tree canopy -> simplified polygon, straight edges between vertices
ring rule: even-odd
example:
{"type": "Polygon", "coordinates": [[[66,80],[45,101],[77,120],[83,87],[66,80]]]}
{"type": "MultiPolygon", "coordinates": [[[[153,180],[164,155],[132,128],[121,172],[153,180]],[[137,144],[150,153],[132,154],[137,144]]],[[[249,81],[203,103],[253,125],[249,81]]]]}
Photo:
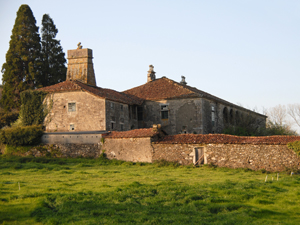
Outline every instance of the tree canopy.
{"type": "Polygon", "coordinates": [[[41,45],[40,44],[40,38],[36,24],[36,21],[30,8],[28,5],[21,5],[18,11],[14,26],[12,32],[11,39],[9,45],[9,49],[6,54],[6,62],[3,64],[2,69],[3,76],[2,77],[3,90],[2,94],[1,103],[2,107],[6,110],[19,109],[21,103],[20,100],[20,93],[25,90],[35,88],[37,84],[36,80],[41,74],[41,68],[42,64],[40,58],[41,45]]]}
{"type": "Polygon", "coordinates": [[[44,14],[42,20],[41,37],[42,35],[41,46],[41,52],[43,64],[42,71],[43,76],[41,76],[38,82],[43,86],[47,86],[55,84],[65,80],[66,74],[67,69],[65,65],[66,61],[64,52],[60,44],[60,41],[55,39],[58,32],[58,30],[55,25],[52,19],[48,14],[44,14]]]}

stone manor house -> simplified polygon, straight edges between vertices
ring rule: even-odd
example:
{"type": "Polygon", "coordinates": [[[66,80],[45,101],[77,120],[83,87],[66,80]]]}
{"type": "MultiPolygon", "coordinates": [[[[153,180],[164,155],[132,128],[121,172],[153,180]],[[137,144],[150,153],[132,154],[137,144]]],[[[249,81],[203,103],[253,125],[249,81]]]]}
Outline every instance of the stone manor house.
{"type": "Polygon", "coordinates": [[[231,103],[191,86],[187,85],[184,76],[180,82],[174,81],[166,77],[156,78],[154,67],[150,64],[147,76],[147,82],[137,87],[121,92],[96,86],[95,76],[93,66],[91,49],[84,49],[80,48],[73,50],[68,50],[68,67],[66,81],[50,86],[39,89],[49,93],[47,100],[51,106],[50,111],[45,121],[46,131],[51,132],[86,131],[125,131],[140,128],[149,128],[156,124],[160,124],[163,131],[167,134],[192,133],[198,134],[221,133],[225,127],[238,125],[249,118],[258,126],[265,126],[266,122],[266,116],[252,111],[231,103]]]}

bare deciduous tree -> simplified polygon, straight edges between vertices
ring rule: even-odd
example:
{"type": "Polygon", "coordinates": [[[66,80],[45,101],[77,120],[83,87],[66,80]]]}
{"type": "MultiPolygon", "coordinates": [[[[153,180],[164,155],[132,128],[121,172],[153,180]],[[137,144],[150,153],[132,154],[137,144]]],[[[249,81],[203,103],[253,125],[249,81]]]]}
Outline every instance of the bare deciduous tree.
{"type": "Polygon", "coordinates": [[[300,104],[298,103],[294,103],[296,104],[289,104],[288,106],[288,110],[287,112],[290,117],[294,120],[296,124],[300,127],[300,104]]]}
{"type": "Polygon", "coordinates": [[[275,124],[277,124],[281,126],[285,124],[287,124],[287,119],[286,121],[287,113],[286,106],[280,104],[276,106],[271,108],[268,110],[267,111],[268,120],[275,124]]]}

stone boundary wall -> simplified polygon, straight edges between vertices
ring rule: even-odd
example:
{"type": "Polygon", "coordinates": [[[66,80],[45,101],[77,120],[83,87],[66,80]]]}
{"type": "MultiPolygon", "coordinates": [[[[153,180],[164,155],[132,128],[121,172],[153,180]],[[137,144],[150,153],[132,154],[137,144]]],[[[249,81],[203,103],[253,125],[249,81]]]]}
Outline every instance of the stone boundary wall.
{"type": "Polygon", "coordinates": [[[56,147],[57,147],[59,152],[61,152],[61,157],[69,157],[74,158],[81,157],[94,158],[98,158],[101,152],[101,150],[102,144],[98,143],[100,144],[57,144],[56,147]]]}
{"type": "Polygon", "coordinates": [[[154,143],[152,144],[153,148],[153,152],[152,161],[164,160],[168,161],[177,162],[183,165],[187,165],[193,163],[193,156],[194,148],[200,148],[204,146],[200,144],[162,144],[154,143]]]}
{"type": "Polygon", "coordinates": [[[194,151],[195,148],[204,148],[204,164],[213,164],[220,167],[239,168],[248,168],[254,170],[259,170],[264,169],[268,171],[282,171],[287,168],[300,169],[300,160],[294,151],[289,149],[286,145],[271,145],[261,144],[257,145],[251,144],[208,144],[204,145],[198,144],[176,144],[172,143],[168,144],[153,143],[152,145],[154,150],[152,159],[153,161],[157,160],[176,161],[183,165],[187,165],[193,163],[194,151]]]}
{"type": "Polygon", "coordinates": [[[220,167],[239,168],[248,168],[253,170],[282,171],[286,169],[300,169],[300,159],[295,152],[287,147],[287,143],[300,139],[300,137],[294,136],[246,137],[240,137],[228,135],[200,135],[186,134],[160,137],[160,132],[151,129],[145,129],[133,130],[122,132],[113,132],[105,134],[97,133],[83,133],[53,134],[54,139],[48,138],[45,139],[62,141],[62,143],[50,144],[46,144],[40,148],[33,149],[28,154],[33,155],[37,157],[46,155],[50,153],[56,157],[86,157],[97,158],[102,152],[106,153],[108,159],[113,159],[136,162],[153,162],[157,160],[163,160],[175,162],[185,165],[195,163],[200,158],[202,163],[216,165],[220,167]],[[84,141],[80,140],[81,135],[84,141]],[[202,159],[199,157],[204,156],[202,159]]]}
{"type": "Polygon", "coordinates": [[[254,170],[259,170],[264,169],[268,171],[282,171],[287,168],[300,169],[300,160],[294,151],[289,149],[286,145],[268,145],[240,144],[208,144],[205,148],[205,156],[207,163],[216,165],[221,167],[238,168],[248,168],[254,170]]]}

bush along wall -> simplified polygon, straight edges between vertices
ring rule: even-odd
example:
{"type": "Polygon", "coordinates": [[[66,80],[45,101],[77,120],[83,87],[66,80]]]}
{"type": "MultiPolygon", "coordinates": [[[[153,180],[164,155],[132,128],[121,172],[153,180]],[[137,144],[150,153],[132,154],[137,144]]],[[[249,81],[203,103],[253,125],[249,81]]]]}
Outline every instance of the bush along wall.
{"type": "Polygon", "coordinates": [[[17,127],[11,127],[5,128],[0,130],[0,141],[4,144],[16,146],[21,145],[32,145],[39,144],[41,139],[41,137],[43,134],[43,130],[41,125],[31,125],[33,126],[17,127]]]}
{"type": "Polygon", "coordinates": [[[294,141],[296,142],[292,142],[287,144],[288,148],[293,150],[298,156],[299,158],[300,154],[300,141],[294,141]]]}
{"type": "Polygon", "coordinates": [[[14,146],[35,145],[40,143],[43,132],[42,126],[45,118],[48,112],[46,104],[44,104],[44,100],[47,94],[46,92],[28,90],[21,93],[21,100],[22,104],[21,107],[18,121],[14,123],[12,127],[8,127],[0,130],[0,142],[4,144],[14,146]]]}

